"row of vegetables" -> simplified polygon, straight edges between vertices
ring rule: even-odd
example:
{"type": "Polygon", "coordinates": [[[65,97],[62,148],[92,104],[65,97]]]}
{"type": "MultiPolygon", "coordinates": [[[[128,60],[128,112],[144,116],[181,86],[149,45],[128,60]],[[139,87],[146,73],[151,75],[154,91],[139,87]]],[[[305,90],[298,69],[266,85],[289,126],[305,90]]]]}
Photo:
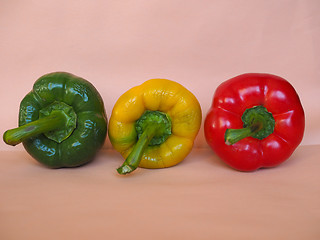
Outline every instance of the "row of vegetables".
{"type": "MultiPolygon", "coordinates": [[[[128,174],[138,167],[149,168],[164,168],[174,166],[183,160],[191,151],[202,122],[202,114],[200,104],[194,95],[179,83],[164,79],[151,79],[125,92],[117,101],[108,123],[102,97],[94,86],[86,80],[66,72],[53,72],[40,77],[35,83],[32,90],[25,96],[20,105],[19,118],[19,127],[6,131],[3,136],[5,142],[13,146],[22,142],[27,152],[35,159],[50,168],[77,167],[92,161],[98,151],[103,145],[108,134],[111,144],[126,160],[117,170],[119,174],[128,174]]],[[[293,87],[286,79],[270,74],[248,73],[237,76],[222,83],[214,93],[212,105],[204,121],[204,132],[207,143],[219,157],[231,167],[241,171],[253,171],[260,168],[275,167],[290,157],[302,140],[305,126],[304,111],[298,95],[293,87]]]]}

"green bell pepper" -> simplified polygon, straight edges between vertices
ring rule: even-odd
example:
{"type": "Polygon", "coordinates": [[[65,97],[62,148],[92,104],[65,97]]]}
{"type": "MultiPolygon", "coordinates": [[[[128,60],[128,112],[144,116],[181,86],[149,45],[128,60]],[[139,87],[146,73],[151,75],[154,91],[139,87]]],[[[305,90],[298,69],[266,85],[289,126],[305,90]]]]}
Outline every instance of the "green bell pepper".
{"type": "Polygon", "coordinates": [[[85,164],[92,160],[96,153],[102,146],[105,140],[107,131],[107,119],[102,98],[93,85],[87,81],[81,78],[65,72],[57,72],[47,74],[41,77],[34,83],[33,90],[27,94],[20,104],[19,121],[19,127],[5,132],[3,138],[6,143],[14,146],[15,145],[22,142],[27,152],[34,158],[41,163],[51,168],[72,167],[76,167],[85,164]]]}

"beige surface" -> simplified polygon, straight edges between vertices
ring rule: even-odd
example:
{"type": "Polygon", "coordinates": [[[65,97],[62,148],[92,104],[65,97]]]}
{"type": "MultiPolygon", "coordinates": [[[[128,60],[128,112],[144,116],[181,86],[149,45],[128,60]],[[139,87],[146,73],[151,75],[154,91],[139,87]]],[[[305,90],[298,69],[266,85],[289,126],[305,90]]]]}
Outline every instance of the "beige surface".
{"type": "Polygon", "coordinates": [[[225,165],[208,149],[196,149],[180,164],[169,169],[155,170],[138,169],[133,175],[125,177],[118,176],[115,170],[123,160],[117,152],[109,150],[101,152],[94,162],[81,168],[52,170],[46,168],[37,163],[24,152],[1,152],[0,179],[0,239],[8,240],[33,239],[78,239],[226,239],[282,239],[299,240],[303,239],[314,240],[320,239],[320,173],[320,145],[315,146],[301,146],[288,161],[276,168],[249,173],[244,173],[232,170],[225,165]]]}

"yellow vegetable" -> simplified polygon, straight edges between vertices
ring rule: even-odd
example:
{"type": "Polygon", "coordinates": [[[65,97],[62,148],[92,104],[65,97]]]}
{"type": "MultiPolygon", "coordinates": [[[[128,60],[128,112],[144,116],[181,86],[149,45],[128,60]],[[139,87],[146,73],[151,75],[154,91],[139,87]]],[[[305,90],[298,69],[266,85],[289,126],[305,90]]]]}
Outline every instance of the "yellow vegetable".
{"type": "Polygon", "coordinates": [[[151,79],[140,85],[129,90],[120,97],[114,106],[111,117],[109,121],[109,138],[114,148],[126,159],[124,163],[117,171],[121,174],[126,174],[131,172],[138,167],[149,168],[162,168],[174,166],[180,162],[188,155],[192,148],[194,140],[198,133],[201,123],[202,114],[199,102],[193,94],[181,85],[174,81],[163,79],[151,79]]]}

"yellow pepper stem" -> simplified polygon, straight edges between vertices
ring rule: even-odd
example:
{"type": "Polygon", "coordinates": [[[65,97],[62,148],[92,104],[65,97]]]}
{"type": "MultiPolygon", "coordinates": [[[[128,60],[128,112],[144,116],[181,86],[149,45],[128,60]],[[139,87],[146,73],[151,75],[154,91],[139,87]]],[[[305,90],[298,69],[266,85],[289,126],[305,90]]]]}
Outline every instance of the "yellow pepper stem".
{"type": "Polygon", "coordinates": [[[155,125],[147,127],[140,137],[138,141],[129,155],[125,161],[122,165],[122,166],[117,169],[118,173],[124,175],[129,173],[133,171],[138,167],[141,160],[143,154],[146,148],[155,135],[159,128],[155,125]]]}
{"type": "Polygon", "coordinates": [[[151,111],[147,110],[136,122],[136,130],[138,134],[138,140],[136,144],[131,152],[121,167],[117,169],[119,174],[127,174],[133,171],[138,167],[145,150],[148,146],[161,145],[171,134],[171,122],[170,118],[167,114],[157,111],[151,111]]]}

